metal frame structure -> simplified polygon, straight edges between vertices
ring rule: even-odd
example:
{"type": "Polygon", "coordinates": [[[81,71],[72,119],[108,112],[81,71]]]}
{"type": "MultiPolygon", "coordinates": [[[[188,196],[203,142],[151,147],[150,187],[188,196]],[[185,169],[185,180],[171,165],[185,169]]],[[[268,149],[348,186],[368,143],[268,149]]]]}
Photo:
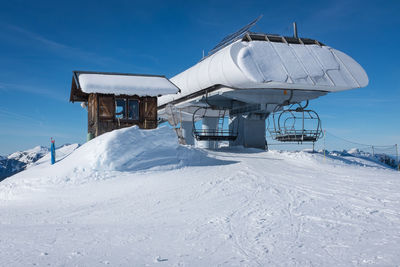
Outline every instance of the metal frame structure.
{"type": "Polygon", "coordinates": [[[208,53],[207,57],[212,55],[213,54],[214,54],[225,47],[242,38],[249,32],[250,28],[251,28],[261,19],[263,15],[261,15],[234,33],[231,34],[227,36],[223,39],[208,53]]]}
{"type": "Polygon", "coordinates": [[[193,135],[197,141],[233,141],[237,139],[238,133],[238,127],[235,128],[235,130],[229,130],[231,129],[225,130],[224,128],[227,109],[220,110],[218,118],[217,129],[200,129],[196,128],[196,115],[200,110],[204,110],[203,115],[199,118],[204,118],[208,108],[200,107],[193,113],[193,120],[192,118],[193,126],[193,135]]]}
{"type": "Polygon", "coordinates": [[[271,135],[272,139],[282,142],[292,142],[296,143],[311,142],[315,143],[320,138],[323,136],[323,132],[322,128],[321,121],[318,114],[313,110],[309,109],[305,109],[308,105],[308,100],[306,105],[302,106],[298,103],[292,104],[289,108],[272,114],[273,126],[272,130],[268,125],[268,130],[271,135]],[[313,121],[315,125],[312,129],[306,129],[305,126],[306,121],[313,121]],[[298,124],[297,125],[298,120],[301,120],[301,129],[297,128],[298,124]],[[298,107],[294,109],[294,105],[298,105],[298,107]]]}

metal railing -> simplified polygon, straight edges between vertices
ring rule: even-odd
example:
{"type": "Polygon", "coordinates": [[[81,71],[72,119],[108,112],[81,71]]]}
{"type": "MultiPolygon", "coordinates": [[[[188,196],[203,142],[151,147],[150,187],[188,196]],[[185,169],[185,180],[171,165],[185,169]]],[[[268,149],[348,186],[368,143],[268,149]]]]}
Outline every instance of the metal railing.
{"type": "Polygon", "coordinates": [[[278,141],[285,142],[314,142],[318,140],[321,137],[322,131],[318,130],[306,130],[284,129],[286,130],[270,131],[272,138],[278,141]]]}
{"type": "Polygon", "coordinates": [[[203,140],[215,140],[219,141],[226,140],[235,140],[237,136],[237,133],[233,131],[227,130],[218,130],[212,129],[208,130],[204,129],[199,129],[201,130],[194,130],[193,133],[196,139],[200,141],[203,140]]]}

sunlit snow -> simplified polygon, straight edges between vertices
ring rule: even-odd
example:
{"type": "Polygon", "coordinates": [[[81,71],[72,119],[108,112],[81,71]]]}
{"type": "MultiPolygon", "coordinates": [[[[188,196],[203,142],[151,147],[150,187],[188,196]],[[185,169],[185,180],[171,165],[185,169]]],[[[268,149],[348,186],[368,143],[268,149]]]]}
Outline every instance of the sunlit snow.
{"type": "Polygon", "coordinates": [[[78,78],[82,91],[86,93],[100,93],[104,94],[127,95],[150,96],[155,96],[169,94],[175,94],[180,90],[165,77],[157,76],[135,75],[122,75],[100,74],[84,73],[80,74],[78,78]]]}
{"type": "Polygon", "coordinates": [[[45,158],[26,170],[7,179],[0,183],[0,266],[7,266],[64,266],[100,266],[104,264],[115,266],[340,266],[371,264],[380,266],[397,265],[400,259],[400,173],[366,158],[352,158],[339,155],[325,157],[320,153],[265,151],[243,148],[209,151],[178,145],[173,131],[167,127],[146,131],[133,127],[107,133],[81,146],[52,166],[45,158]]]}

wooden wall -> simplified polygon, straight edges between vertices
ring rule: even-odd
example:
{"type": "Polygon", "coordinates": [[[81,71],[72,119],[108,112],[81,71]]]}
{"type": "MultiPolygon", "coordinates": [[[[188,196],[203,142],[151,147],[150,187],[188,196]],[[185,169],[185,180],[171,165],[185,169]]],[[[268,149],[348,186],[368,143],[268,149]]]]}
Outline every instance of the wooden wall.
{"type": "Polygon", "coordinates": [[[140,102],[139,109],[140,118],[139,127],[145,129],[152,129],[157,128],[157,98],[155,97],[143,97],[140,102]]]}
{"type": "Polygon", "coordinates": [[[94,137],[113,130],[136,125],[143,129],[153,129],[157,127],[157,97],[120,96],[97,94],[90,94],[88,101],[88,132],[94,137]],[[115,98],[133,99],[139,101],[139,120],[136,121],[127,119],[116,119],[115,112],[116,108],[115,103],[115,98]]]}
{"type": "Polygon", "coordinates": [[[97,130],[98,122],[97,109],[98,105],[97,96],[96,94],[90,94],[88,100],[88,133],[90,133],[93,137],[97,136],[97,130]]]}

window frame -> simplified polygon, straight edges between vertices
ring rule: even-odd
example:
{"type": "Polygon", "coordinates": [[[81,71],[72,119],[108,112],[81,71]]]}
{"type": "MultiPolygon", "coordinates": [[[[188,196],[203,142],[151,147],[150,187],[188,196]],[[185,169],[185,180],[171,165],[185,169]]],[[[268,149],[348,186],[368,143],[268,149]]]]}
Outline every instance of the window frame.
{"type": "Polygon", "coordinates": [[[127,120],[134,121],[140,121],[140,103],[139,99],[129,98],[128,98],[126,102],[127,108],[127,112],[126,110],[127,116],[127,120]],[[137,104],[137,119],[130,118],[129,109],[129,102],[131,101],[135,101],[137,104]]]}
{"type": "Polygon", "coordinates": [[[115,120],[117,120],[127,122],[140,122],[140,116],[141,112],[140,109],[140,98],[135,97],[121,96],[116,96],[115,99],[115,111],[114,116],[115,120]],[[137,110],[138,112],[137,119],[133,119],[129,118],[129,101],[137,101],[137,110]],[[117,116],[117,100],[119,99],[124,100],[125,102],[123,118],[119,118],[115,117],[117,116]]]}
{"type": "Polygon", "coordinates": [[[127,119],[126,114],[126,98],[120,97],[115,97],[115,105],[114,118],[117,120],[125,120],[127,119]],[[122,100],[124,101],[123,110],[120,112],[123,114],[118,114],[117,116],[117,107],[122,107],[118,105],[117,106],[117,102],[118,100],[122,100]],[[116,117],[119,116],[122,115],[122,118],[116,117]]]}

